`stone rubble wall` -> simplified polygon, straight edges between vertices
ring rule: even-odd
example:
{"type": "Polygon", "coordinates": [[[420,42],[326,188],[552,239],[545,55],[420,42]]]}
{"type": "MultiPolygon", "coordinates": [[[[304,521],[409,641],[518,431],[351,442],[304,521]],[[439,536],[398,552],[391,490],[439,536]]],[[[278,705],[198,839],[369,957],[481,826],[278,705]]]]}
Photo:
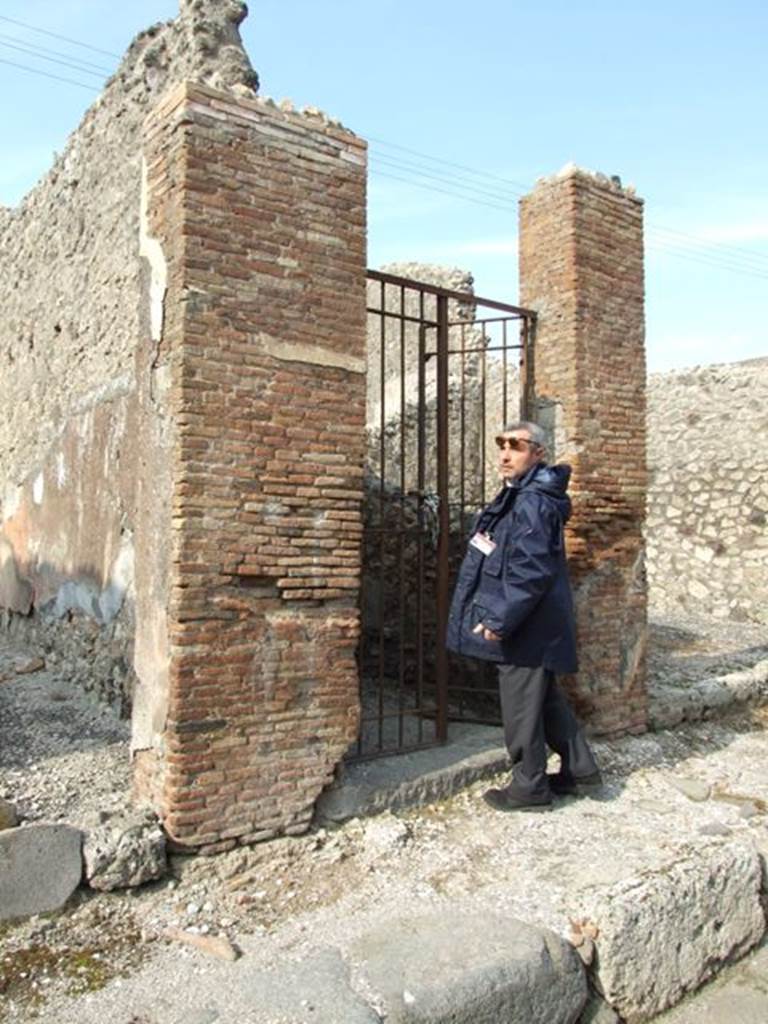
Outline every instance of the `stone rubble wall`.
{"type": "Polygon", "coordinates": [[[650,474],[646,531],[649,595],[652,606],[661,610],[684,610],[711,615],[717,618],[768,623],[768,407],[768,357],[731,364],[710,365],[650,375],[648,393],[648,459],[650,474]]]}
{"type": "Polygon", "coordinates": [[[0,619],[11,632],[39,641],[59,662],[64,673],[126,710],[132,689],[133,579],[138,436],[142,430],[137,395],[137,350],[151,343],[141,324],[151,289],[141,255],[142,132],[147,113],[172,82],[189,78],[251,94],[259,82],[240,43],[238,28],[246,7],[232,0],[219,4],[182,0],[179,18],[141,33],[49,171],[15,209],[0,208],[0,403],[4,411],[0,428],[0,619]]]}

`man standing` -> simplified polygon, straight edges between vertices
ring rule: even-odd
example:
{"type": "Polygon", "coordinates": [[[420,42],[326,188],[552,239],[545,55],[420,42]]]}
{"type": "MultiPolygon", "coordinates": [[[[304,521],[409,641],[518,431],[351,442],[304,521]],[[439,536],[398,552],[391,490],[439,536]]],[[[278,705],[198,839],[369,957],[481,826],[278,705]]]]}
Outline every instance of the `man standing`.
{"type": "Polygon", "coordinates": [[[540,426],[526,421],[508,425],[496,438],[503,489],[478,517],[460,572],[452,601],[447,634],[447,647],[458,653],[498,663],[501,704],[506,743],[512,764],[512,777],[505,789],[488,789],[483,798],[497,810],[550,811],[553,795],[576,794],[598,789],[603,783],[594,756],[554,675],[577,671],[573,605],[566,565],[563,531],[572,506],[566,493],[571,467],[545,464],[545,437],[540,426]],[[561,756],[561,766],[558,774],[546,774],[547,744],[561,756]]]}

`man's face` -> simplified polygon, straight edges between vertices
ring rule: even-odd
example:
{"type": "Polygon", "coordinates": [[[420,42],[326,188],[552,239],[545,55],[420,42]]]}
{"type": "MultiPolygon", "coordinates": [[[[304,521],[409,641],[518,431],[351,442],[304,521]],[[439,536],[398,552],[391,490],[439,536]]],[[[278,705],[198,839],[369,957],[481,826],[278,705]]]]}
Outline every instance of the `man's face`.
{"type": "Polygon", "coordinates": [[[508,432],[503,432],[496,437],[496,442],[499,448],[499,469],[500,475],[505,481],[517,479],[522,476],[542,459],[542,450],[530,440],[529,430],[519,429],[508,432]]]}

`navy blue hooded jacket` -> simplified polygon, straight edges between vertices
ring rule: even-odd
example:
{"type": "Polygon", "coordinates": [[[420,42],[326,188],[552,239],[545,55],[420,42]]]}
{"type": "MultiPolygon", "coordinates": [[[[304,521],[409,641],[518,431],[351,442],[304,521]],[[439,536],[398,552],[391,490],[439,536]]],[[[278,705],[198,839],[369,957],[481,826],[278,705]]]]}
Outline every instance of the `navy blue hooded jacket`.
{"type": "Polygon", "coordinates": [[[549,466],[539,462],[519,480],[505,486],[478,517],[471,532],[489,534],[496,546],[487,556],[470,544],[461,566],[451,606],[446,641],[449,650],[479,659],[526,667],[543,667],[558,673],[575,673],[577,666],[573,604],[567,573],[562,529],[572,510],[566,491],[571,471],[568,465],[549,466]],[[472,631],[480,622],[503,639],[490,642],[472,631]]]}

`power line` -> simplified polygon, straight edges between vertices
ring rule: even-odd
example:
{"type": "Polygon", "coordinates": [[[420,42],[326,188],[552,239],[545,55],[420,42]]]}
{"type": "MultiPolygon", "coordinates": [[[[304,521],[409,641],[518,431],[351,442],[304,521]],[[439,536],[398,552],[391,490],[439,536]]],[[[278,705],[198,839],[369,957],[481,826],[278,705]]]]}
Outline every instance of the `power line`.
{"type": "Polygon", "coordinates": [[[61,40],[80,47],[115,58],[120,59],[121,55],[91,45],[72,38],[49,31],[9,17],[0,15],[0,21],[7,22],[50,37],[61,40]]]}
{"type": "MultiPolygon", "coordinates": [[[[729,265],[731,270],[741,266],[768,272],[768,256],[755,250],[706,241],[693,234],[679,231],[649,222],[648,229],[672,236],[670,244],[683,251],[688,250],[716,260],[722,259],[724,265],[729,265]],[[676,242],[675,238],[681,238],[682,242],[676,242]]],[[[426,169],[423,164],[393,157],[389,154],[381,155],[375,149],[371,154],[373,161],[382,162],[406,175],[414,173],[421,177],[430,178],[455,188],[477,188],[470,182],[465,185],[466,175],[449,175],[433,173],[434,168],[426,169]]],[[[474,170],[464,165],[441,160],[408,148],[378,140],[378,144],[401,150],[429,160],[439,166],[458,166],[480,179],[489,182],[493,180],[509,181],[498,176],[474,170]]],[[[482,189],[480,194],[506,205],[511,196],[518,197],[523,194],[515,190],[501,192],[482,189]]],[[[456,196],[460,193],[450,192],[456,196]]]]}
{"type": "Polygon", "coordinates": [[[62,60],[56,57],[51,57],[39,52],[33,48],[17,45],[0,40],[0,45],[32,56],[38,59],[43,60],[60,65],[103,79],[105,75],[101,72],[93,71],[79,64],[66,60],[62,60]]]}
{"type": "Polygon", "coordinates": [[[403,177],[383,171],[372,169],[371,172],[374,176],[383,177],[398,181],[433,192],[447,195],[480,205],[507,212],[516,212],[515,207],[502,205],[501,203],[492,203],[479,199],[475,199],[471,196],[461,194],[454,191],[427,184],[422,183],[411,178],[403,177]]]}
{"type": "Polygon", "coordinates": [[[78,82],[61,76],[55,75],[36,69],[15,62],[0,58],[0,63],[24,70],[51,79],[78,86],[94,92],[101,92],[99,88],[90,84],[78,82]]]}
{"type": "Polygon", "coordinates": [[[87,60],[75,57],[67,53],[29,42],[16,36],[0,33],[0,40],[27,46],[37,54],[49,54],[55,56],[74,60],[85,68],[87,67],[107,74],[111,74],[111,69],[87,60]]]}
{"type": "Polygon", "coordinates": [[[437,181],[442,184],[447,184],[454,188],[471,191],[473,195],[479,195],[496,201],[507,202],[509,198],[503,193],[485,189],[475,184],[464,184],[461,180],[424,170],[413,170],[412,165],[387,157],[377,155],[373,157],[376,162],[404,173],[415,174],[419,177],[437,181]]]}
{"type": "MultiPolygon", "coordinates": [[[[768,274],[762,268],[752,264],[731,262],[728,258],[722,259],[710,253],[691,249],[683,245],[654,240],[652,236],[645,241],[648,248],[677,258],[686,259],[714,269],[729,271],[768,280],[768,274]]],[[[474,198],[451,190],[424,183],[409,177],[405,177],[372,168],[372,175],[391,179],[432,192],[447,195],[480,205],[510,213],[516,213],[516,207],[474,198]]]]}
{"type": "Polygon", "coordinates": [[[681,250],[666,244],[650,240],[646,243],[648,248],[672,256],[693,261],[705,266],[718,270],[723,270],[754,277],[764,280],[768,280],[768,273],[756,268],[730,264],[701,252],[694,252],[687,250],[681,250]]]}
{"type": "Polygon", "coordinates": [[[745,247],[732,245],[728,243],[713,241],[705,241],[696,235],[674,229],[654,225],[654,229],[670,235],[692,240],[697,243],[720,251],[725,249],[737,254],[744,254],[764,260],[768,263],[768,255],[760,253],[756,250],[745,247]]]}
{"type": "MultiPolygon", "coordinates": [[[[656,247],[660,249],[666,248],[680,255],[687,253],[695,254],[705,259],[712,265],[721,265],[727,269],[736,270],[743,269],[760,274],[768,272],[768,258],[757,252],[721,252],[719,246],[701,244],[695,237],[682,234],[684,238],[691,237],[694,243],[664,238],[667,229],[648,224],[648,235],[655,233],[659,236],[656,247]]],[[[452,187],[433,190],[470,201],[481,202],[475,198],[476,194],[496,201],[491,203],[483,202],[482,204],[505,210],[513,211],[517,208],[509,202],[509,195],[477,189],[441,175],[435,175],[421,171],[416,171],[419,178],[430,178],[452,187]],[[466,190],[471,188],[474,192],[470,195],[456,189],[466,190]]],[[[412,165],[400,163],[387,158],[384,166],[401,172],[401,176],[389,175],[389,176],[425,189],[431,186],[413,178],[412,165]]],[[[374,162],[379,163],[384,158],[374,155],[374,162]]],[[[372,173],[377,173],[375,164],[372,168],[372,173]]]]}
{"type": "MultiPolygon", "coordinates": [[[[508,195],[477,188],[445,176],[419,170],[414,172],[411,162],[402,163],[394,159],[375,156],[371,174],[377,174],[425,189],[505,211],[516,212],[516,206],[509,202],[508,195]],[[390,170],[401,172],[397,175],[378,170],[379,163],[390,170]],[[437,187],[420,179],[431,179],[446,187],[437,187]],[[466,194],[471,187],[473,194],[466,194]]],[[[666,229],[658,228],[651,224],[648,228],[648,234],[659,236],[653,247],[662,250],[666,249],[677,255],[694,254],[711,265],[733,270],[744,270],[761,276],[768,271],[768,265],[760,262],[761,254],[720,253],[716,246],[703,247],[695,244],[665,239],[663,235],[666,229]]]]}
{"type": "Polygon", "coordinates": [[[513,186],[518,189],[522,189],[525,194],[530,190],[530,184],[525,184],[484,171],[479,171],[465,164],[457,163],[434,157],[429,154],[370,136],[364,136],[369,141],[390,148],[402,151],[432,162],[460,169],[474,175],[494,179],[504,184],[513,186]]]}
{"type": "Polygon", "coordinates": [[[667,232],[650,224],[647,230],[648,236],[655,239],[656,243],[683,252],[690,252],[733,267],[755,270],[764,273],[768,273],[768,263],[762,262],[758,259],[744,256],[738,253],[720,252],[716,247],[713,249],[667,237],[667,232]]]}

